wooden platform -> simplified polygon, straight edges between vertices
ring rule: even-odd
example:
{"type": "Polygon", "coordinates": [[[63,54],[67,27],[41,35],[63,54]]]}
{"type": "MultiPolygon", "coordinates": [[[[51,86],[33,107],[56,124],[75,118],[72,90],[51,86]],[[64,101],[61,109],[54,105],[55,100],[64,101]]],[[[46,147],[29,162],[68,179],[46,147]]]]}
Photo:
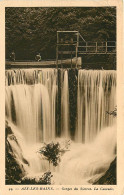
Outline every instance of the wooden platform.
{"type": "MultiPolygon", "coordinates": [[[[76,67],[76,58],[72,58],[74,59],[58,60],[58,67],[55,60],[51,61],[39,61],[41,62],[33,61],[13,61],[15,62],[11,61],[6,61],[6,69],[17,68],[58,68],[56,67],[61,68],[72,67],[76,67]]],[[[80,57],[78,58],[77,59],[77,67],[80,68],[82,64],[82,61],[80,57]]]]}
{"type": "Polygon", "coordinates": [[[44,68],[49,67],[56,67],[56,62],[54,61],[42,61],[38,62],[34,61],[14,61],[16,62],[10,61],[6,61],[6,68],[26,68],[41,67],[46,67],[44,68]]]}

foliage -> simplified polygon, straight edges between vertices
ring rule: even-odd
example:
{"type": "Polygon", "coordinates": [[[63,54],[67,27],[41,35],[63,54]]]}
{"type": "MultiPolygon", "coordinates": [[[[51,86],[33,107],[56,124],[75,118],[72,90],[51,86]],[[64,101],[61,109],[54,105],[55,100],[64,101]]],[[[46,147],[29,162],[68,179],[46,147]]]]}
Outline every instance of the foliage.
{"type": "Polygon", "coordinates": [[[60,143],[56,142],[58,143],[54,143],[52,142],[48,144],[44,143],[44,145],[39,151],[39,153],[45,156],[45,158],[50,162],[48,163],[52,163],[54,165],[52,166],[57,166],[59,163],[61,159],[60,158],[65,152],[69,151],[70,141],[71,140],[66,140],[64,144],[64,147],[62,148],[60,147],[60,143]]]}
{"type": "Polygon", "coordinates": [[[51,176],[52,178],[51,172],[47,172],[43,174],[43,176],[38,179],[36,178],[30,178],[26,177],[21,180],[21,184],[27,184],[25,185],[30,184],[37,184],[46,185],[50,185],[51,183],[51,176]]]}
{"type": "Polygon", "coordinates": [[[40,149],[39,152],[44,155],[49,162],[50,163],[51,163],[55,166],[57,166],[60,161],[60,145],[57,141],[57,143],[52,143],[54,142],[48,144],[44,144],[46,145],[40,149]]]}
{"type": "Polygon", "coordinates": [[[34,60],[36,52],[40,52],[42,59],[51,59],[49,58],[55,59],[56,55],[56,30],[78,30],[86,41],[116,41],[116,8],[114,7],[54,7],[46,7],[48,8],[42,7],[35,8],[27,7],[7,7],[6,10],[6,58],[8,58],[11,51],[15,50],[17,60],[23,60],[27,59],[30,60],[34,60]]]}
{"type": "Polygon", "coordinates": [[[116,106],[114,110],[110,112],[106,111],[106,113],[113,116],[114,117],[118,116],[117,115],[117,108],[116,106]]]}

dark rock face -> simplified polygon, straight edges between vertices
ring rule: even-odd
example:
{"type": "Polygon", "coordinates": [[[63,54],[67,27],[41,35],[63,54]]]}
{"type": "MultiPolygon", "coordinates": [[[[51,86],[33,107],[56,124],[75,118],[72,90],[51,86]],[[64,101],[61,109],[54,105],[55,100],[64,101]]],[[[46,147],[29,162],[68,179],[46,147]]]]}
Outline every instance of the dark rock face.
{"type": "Polygon", "coordinates": [[[107,170],[104,176],[103,176],[96,182],[93,184],[100,185],[116,185],[116,163],[117,159],[115,158],[110,165],[109,169],[107,170]]]}
{"type": "Polygon", "coordinates": [[[7,122],[6,123],[6,184],[12,185],[15,184],[19,184],[21,180],[21,179],[24,175],[24,171],[23,167],[20,166],[17,160],[10,143],[9,144],[9,139],[12,139],[15,143],[16,141],[16,143],[19,148],[19,145],[15,136],[12,131],[11,126],[10,128],[7,122]]]}
{"type": "Polygon", "coordinates": [[[77,85],[78,81],[78,70],[76,69],[69,69],[68,73],[69,89],[69,105],[70,121],[70,125],[71,139],[73,140],[74,138],[76,126],[76,122],[77,110],[77,87],[78,83],[77,85]]]}
{"type": "Polygon", "coordinates": [[[25,171],[23,166],[24,164],[28,166],[30,166],[28,161],[23,157],[21,148],[10,126],[9,127],[7,120],[6,123],[6,129],[5,127],[6,133],[6,168],[5,173],[6,171],[6,176],[5,181],[6,179],[6,185],[29,184],[35,184],[50,185],[51,183],[51,176],[52,178],[51,172],[47,172],[42,175],[41,176],[37,181],[37,178],[30,178],[26,177],[26,171],[25,171]],[[21,164],[18,160],[17,157],[18,155],[15,154],[15,152],[12,147],[11,144],[10,140],[12,140],[16,145],[19,150],[21,164]]]}

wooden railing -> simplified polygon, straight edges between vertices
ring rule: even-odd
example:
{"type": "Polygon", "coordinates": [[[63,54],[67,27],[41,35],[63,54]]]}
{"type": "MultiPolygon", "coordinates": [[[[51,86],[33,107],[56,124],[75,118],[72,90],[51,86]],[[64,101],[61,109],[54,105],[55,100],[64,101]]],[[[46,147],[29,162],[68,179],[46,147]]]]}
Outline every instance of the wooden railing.
{"type": "Polygon", "coordinates": [[[81,54],[115,54],[116,52],[116,42],[114,41],[107,41],[109,42],[105,41],[107,42],[84,42],[80,43],[80,45],[78,47],[78,53],[81,54]]]}
{"type": "Polygon", "coordinates": [[[107,42],[80,42],[78,45],[74,43],[60,43],[58,44],[59,48],[59,49],[58,53],[61,54],[69,54],[73,53],[72,54],[76,53],[76,49],[75,49],[77,46],[77,50],[78,54],[115,54],[116,52],[116,42],[114,41],[107,41],[109,42],[105,41],[107,42]]]}
{"type": "MultiPolygon", "coordinates": [[[[58,60],[61,59],[61,60],[66,57],[72,59],[74,56],[76,59],[80,56],[84,54],[116,54],[116,41],[112,41],[94,42],[89,42],[85,41],[85,40],[81,34],[77,31],[57,31],[57,37],[56,54],[56,64],[58,64],[58,60]]],[[[76,64],[77,66],[77,61],[76,64]]]]}

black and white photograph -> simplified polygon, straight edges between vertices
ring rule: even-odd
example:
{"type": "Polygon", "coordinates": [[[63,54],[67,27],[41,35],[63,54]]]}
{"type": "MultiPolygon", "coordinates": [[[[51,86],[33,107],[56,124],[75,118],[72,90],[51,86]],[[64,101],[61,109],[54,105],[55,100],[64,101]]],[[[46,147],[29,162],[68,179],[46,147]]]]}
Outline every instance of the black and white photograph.
{"type": "Polygon", "coordinates": [[[65,185],[117,185],[117,141],[117,82],[117,10],[116,6],[99,6],[95,7],[89,6],[74,6],[68,7],[6,7],[5,10],[5,185],[62,185],[66,187],[65,185]]]}

